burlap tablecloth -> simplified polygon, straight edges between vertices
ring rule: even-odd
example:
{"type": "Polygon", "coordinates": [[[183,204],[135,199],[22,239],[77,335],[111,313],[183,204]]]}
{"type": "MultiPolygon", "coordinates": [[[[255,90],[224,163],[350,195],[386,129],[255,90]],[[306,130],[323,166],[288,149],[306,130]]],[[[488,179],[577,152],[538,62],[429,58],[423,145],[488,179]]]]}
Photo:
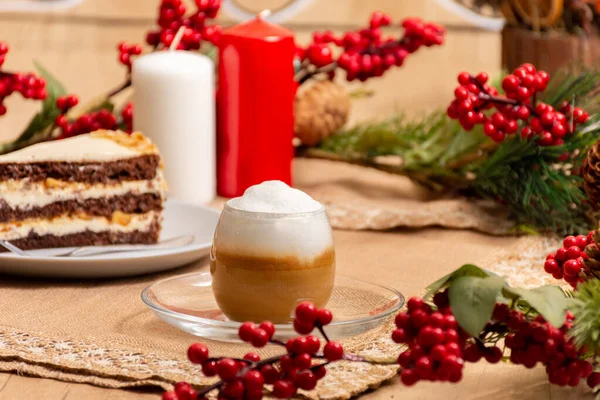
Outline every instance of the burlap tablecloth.
{"type": "MultiPolygon", "coordinates": [[[[201,384],[206,383],[196,369],[185,360],[186,347],[197,339],[158,320],[140,301],[140,292],[145,286],[162,277],[207,269],[206,259],[194,265],[156,275],[116,280],[76,281],[56,281],[1,277],[0,304],[0,370],[116,388],[152,385],[166,388],[175,381],[186,380],[201,384]]],[[[360,235],[347,231],[335,231],[338,272],[348,276],[391,285],[408,295],[417,294],[431,281],[466,262],[474,262],[511,276],[514,283],[537,284],[546,279],[541,271],[540,256],[556,243],[549,239],[482,235],[469,230],[405,230],[385,232],[366,232],[360,235]]],[[[404,179],[354,167],[313,160],[297,160],[296,165],[296,184],[327,204],[334,212],[350,204],[340,215],[364,222],[366,213],[375,217],[365,227],[375,228],[392,213],[402,213],[404,219],[413,219],[422,209],[435,208],[437,217],[421,225],[444,225],[442,207],[423,202],[429,195],[404,179]]],[[[346,398],[373,387],[394,376],[395,368],[352,363],[341,363],[330,369],[328,376],[310,396],[324,398],[346,398]]],[[[399,349],[388,339],[390,326],[347,342],[347,350],[393,360],[399,349]]],[[[240,355],[248,349],[242,346],[208,343],[215,354],[240,355]]],[[[468,213],[460,215],[461,226],[482,228],[481,220],[468,213]]],[[[448,200],[453,204],[469,208],[469,204],[459,200],[448,200]]],[[[457,211],[456,205],[446,209],[449,218],[457,211]]],[[[348,218],[338,218],[336,226],[350,223],[348,218]]]]}

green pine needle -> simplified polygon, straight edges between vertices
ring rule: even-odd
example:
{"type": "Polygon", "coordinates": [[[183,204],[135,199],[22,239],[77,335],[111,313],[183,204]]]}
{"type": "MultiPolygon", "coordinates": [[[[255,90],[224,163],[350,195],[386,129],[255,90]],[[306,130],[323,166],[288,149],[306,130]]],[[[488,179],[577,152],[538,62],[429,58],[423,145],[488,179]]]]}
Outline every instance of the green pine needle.
{"type": "Polygon", "coordinates": [[[572,309],[576,322],[570,332],[575,342],[578,347],[585,346],[589,349],[600,349],[600,280],[596,279],[591,279],[579,285],[575,295],[574,307],[572,309]]]}
{"type": "Polygon", "coordinates": [[[526,226],[536,231],[550,231],[567,234],[585,232],[592,226],[581,178],[577,172],[585,157],[588,148],[600,138],[600,114],[592,114],[600,110],[600,72],[588,71],[578,75],[559,74],[551,83],[544,96],[544,100],[558,109],[564,101],[584,108],[592,117],[577,133],[565,137],[564,145],[543,147],[534,141],[521,139],[518,134],[497,145],[485,136],[479,127],[467,132],[455,121],[448,118],[444,112],[436,111],[418,121],[410,121],[400,114],[382,122],[361,124],[331,137],[323,142],[313,155],[345,161],[407,176],[415,181],[433,190],[472,195],[495,200],[507,205],[512,213],[516,226],[526,226]],[[393,166],[380,158],[392,156],[399,160],[393,166]],[[561,162],[561,156],[566,154],[568,158],[561,162]]]}

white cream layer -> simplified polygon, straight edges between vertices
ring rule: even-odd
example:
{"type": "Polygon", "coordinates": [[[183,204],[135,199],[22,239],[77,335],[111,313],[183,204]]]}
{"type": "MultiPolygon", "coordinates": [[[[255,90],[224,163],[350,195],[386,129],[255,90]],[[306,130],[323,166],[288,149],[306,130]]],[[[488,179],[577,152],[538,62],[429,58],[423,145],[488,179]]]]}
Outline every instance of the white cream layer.
{"type": "Polygon", "coordinates": [[[45,161],[78,162],[109,161],[135,157],[142,154],[107,138],[89,135],[82,135],[67,139],[44,142],[27,147],[23,149],[0,156],[0,163],[27,163],[45,161]]]}
{"type": "Polygon", "coordinates": [[[128,214],[131,218],[128,224],[124,225],[114,222],[105,217],[91,217],[83,218],[64,216],[51,219],[36,219],[26,220],[16,223],[8,223],[0,224],[0,239],[5,240],[12,240],[27,237],[31,231],[41,236],[42,235],[51,235],[60,236],[83,232],[87,230],[94,232],[101,232],[105,231],[116,232],[148,231],[153,222],[161,216],[160,212],[153,211],[143,214],[128,214]]]}
{"type": "Polygon", "coordinates": [[[51,185],[45,182],[28,182],[24,180],[11,180],[0,182],[0,199],[4,200],[11,208],[26,209],[43,206],[60,201],[93,199],[118,196],[130,193],[136,195],[148,193],[159,193],[164,200],[165,190],[163,171],[158,168],[155,178],[151,180],[129,181],[124,181],[114,184],[91,184],[79,182],[66,182],[56,181],[51,185]]]}

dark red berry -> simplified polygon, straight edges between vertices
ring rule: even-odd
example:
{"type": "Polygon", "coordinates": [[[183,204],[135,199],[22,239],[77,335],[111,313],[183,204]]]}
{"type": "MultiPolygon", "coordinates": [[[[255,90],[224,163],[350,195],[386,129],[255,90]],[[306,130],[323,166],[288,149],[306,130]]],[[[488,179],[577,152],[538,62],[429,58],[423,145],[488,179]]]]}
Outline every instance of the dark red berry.
{"type": "Polygon", "coordinates": [[[331,341],[327,343],[324,347],[323,352],[326,359],[330,361],[336,361],[342,358],[344,353],[342,345],[340,343],[331,341]]]}
{"type": "Polygon", "coordinates": [[[317,313],[317,319],[320,324],[324,326],[332,322],[333,316],[330,310],[324,309],[319,309],[317,313]]]}
{"type": "Polygon", "coordinates": [[[198,343],[193,343],[188,349],[187,354],[188,358],[192,363],[197,364],[202,364],[207,360],[209,356],[209,352],[208,348],[204,344],[198,343]]]}
{"type": "Polygon", "coordinates": [[[495,364],[493,363],[498,363],[502,358],[503,353],[501,349],[499,347],[493,346],[494,347],[490,347],[486,348],[483,354],[485,359],[490,363],[495,364]]]}
{"type": "Polygon", "coordinates": [[[307,390],[311,390],[315,388],[317,383],[317,379],[313,372],[307,370],[299,373],[296,378],[295,382],[300,389],[307,390]]]}
{"type": "Polygon", "coordinates": [[[404,385],[409,386],[413,385],[417,382],[419,378],[417,372],[413,369],[404,369],[400,374],[400,376],[401,380],[404,385]]]}
{"type": "Polygon", "coordinates": [[[258,348],[263,347],[267,344],[269,340],[269,336],[267,333],[264,329],[257,328],[254,332],[254,335],[251,340],[251,343],[253,346],[258,348]]]}
{"type": "Polygon", "coordinates": [[[245,342],[249,342],[251,341],[255,334],[256,326],[254,323],[250,322],[244,322],[240,327],[238,331],[238,334],[241,340],[245,342]]]}
{"type": "Polygon", "coordinates": [[[257,353],[253,352],[250,352],[243,356],[244,360],[247,360],[251,362],[255,362],[260,361],[260,357],[257,353]]]}
{"type": "Polygon", "coordinates": [[[296,392],[296,388],[292,382],[288,380],[279,380],[274,383],[273,390],[273,394],[276,398],[283,399],[289,398],[293,396],[296,392]]]}
{"type": "Polygon", "coordinates": [[[259,328],[264,330],[267,334],[270,340],[271,337],[272,338],[275,332],[275,327],[273,323],[269,321],[263,321],[259,326],[259,328]]]}
{"type": "Polygon", "coordinates": [[[261,390],[264,384],[264,380],[263,376],[259,371],[255,370],[250,370],[244,375],[243,380],[245,386],[247,390],[261,390]]]}
{"type": "Polygon", "coordinates": [[[312,302],[302,302],[296,307],[295,314],[295,319],[305,324],[314,324],[317,318],[317,310],[315,306],[312,302]]]}
{"type": "Polygon", "coordinates": [[[238,371],[239,366],[235,361],[231,359],[226,358],[217,362],[216,369],[217,367],[217,373],[221,379],[226,380],[234,379],[238,371]]]}

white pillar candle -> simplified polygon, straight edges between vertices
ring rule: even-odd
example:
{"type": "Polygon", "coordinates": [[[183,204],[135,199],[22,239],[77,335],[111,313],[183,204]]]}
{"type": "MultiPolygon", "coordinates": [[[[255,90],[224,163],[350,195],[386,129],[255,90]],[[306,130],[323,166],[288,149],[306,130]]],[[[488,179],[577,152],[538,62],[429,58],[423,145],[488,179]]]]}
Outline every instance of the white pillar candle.
{"type": "Polygon", "coordinates": [[[169,197],[193,203],[204,203],[214,199],[216,186],[215,155],[215,109],[214,64],[207,56],[183,51],[159,51],[138,58],[133,62],[132,81],[134,92],[134,110],[133,127],[147,136],[157,145],[165,164],[165,173],[169,189],[169,197]]]}

